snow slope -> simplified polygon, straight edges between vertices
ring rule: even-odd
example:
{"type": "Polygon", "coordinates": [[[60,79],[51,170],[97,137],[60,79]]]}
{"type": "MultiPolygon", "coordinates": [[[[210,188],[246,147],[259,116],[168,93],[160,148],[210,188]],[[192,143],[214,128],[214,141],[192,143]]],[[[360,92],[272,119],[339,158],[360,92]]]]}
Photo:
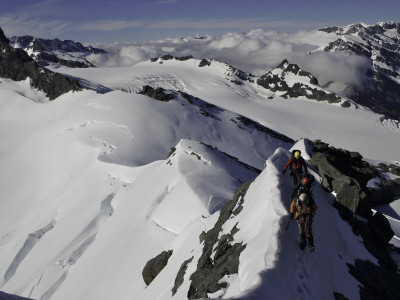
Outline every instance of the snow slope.
{"type": "Polygon", "coordinates": [[[2,91],[1,134],[3,141],[1,149],[1,165],[6,172],[1,172],[1,246],[0,271],[3,275],[0,283],[1,289],[20,295],[43,299],[70,299],[72,289],[76,300],[84,296],[94,299],[119,295],[118,300],[135,294],[142,285],[141,270],[145,262],[174,239],[192,222],[218,209],[226,200],[231,198],[236,188],[258,174],[257,170],[214,148],[216,146],[262,167],[263,161],[256,152],[266,155],[279,145],[290,145],[269,137],[265,133],[239,127],[230,119],[237,115],[221,110],[208,125],[197,107],[181,101],[159,102],[145,96],[125,93],[118,91],[103,95],[88,91],[65,95],[53,102],[37,103],[10,89],[2,91]],[[184,137],[197,137],[213,145],[213,147],[193,141],[180,139],[184,137]],[[176,151],[166,158],[173,145],[176,151]]]}
{"type": "Polygon", "coordinates": [[[85,69],[77,69],[59,68],[57,71],[100,84],[113,90],[120,89],[133,92],[141,90],[142,86],[147,85],[175,90],[181,90],[210,103],[243,115],[293,139],[297,140],[304,137],[311,139],[320,139],[336,147],[359,152],[367,159],[382,161],[398,161],[399,139],[400,129],[398,121],[388,120],[361,107],[348,109],[335,105],[303,99],[282,99],[277,97],[272,93],[254,83],[244,81],[242,85],[238,85],[232,82],[236,78],[229,69],[228,65],[213,60],[210,66],[198,67],[200,60],[192,59],[184,61],[160,60],[156,62],[146,61],[130,67],[85,69]]]}

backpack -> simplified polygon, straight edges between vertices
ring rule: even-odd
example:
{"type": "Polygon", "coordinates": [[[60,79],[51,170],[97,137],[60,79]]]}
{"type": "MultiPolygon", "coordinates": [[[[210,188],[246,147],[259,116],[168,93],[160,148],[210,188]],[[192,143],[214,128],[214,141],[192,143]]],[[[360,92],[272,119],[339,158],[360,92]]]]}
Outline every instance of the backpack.
{"type": "Polygon", "coordinates": [[[310,207],[313,205],[313,201],[309,194],[304,192],[299,195],[296,200],[296,211],[300,214],[298,215],[303,216],[309,213],[312,208],[310,207]]]}

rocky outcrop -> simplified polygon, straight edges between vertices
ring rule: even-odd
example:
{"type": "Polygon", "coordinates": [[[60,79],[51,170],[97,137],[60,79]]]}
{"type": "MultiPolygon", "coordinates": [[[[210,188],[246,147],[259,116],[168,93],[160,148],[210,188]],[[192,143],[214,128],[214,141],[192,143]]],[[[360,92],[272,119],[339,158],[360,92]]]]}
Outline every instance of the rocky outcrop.
{"type": "Polygon", "coordinates": [[[33,59],[29,57],[25,51],[21,49],[16,49],[9,46],[9,41],[4,35],[3,31],[0,28],[0,77],[9,78],[16,81],[24,80],[29,77],[31,81],[32,86],[45,92],[48,97],[52,100],[67,92],[80,90],[81,88],[77,80],[72,80],[60,74],[52,72],[39,66],[33,59]]]}
{"type": "Polygon", "coordinates": [[[320,141],[315,141],[310,143],[312,144],[314,153],[309,161],[309,163],[316,167],[322,179],[321,185],[329,192],[336,192],[336,201],[344,207],[355,213],[359,214],[366,217],[370,217],[370,213],[371,204],[367,196],[368,191],[366,187],[369,180],[377,176],[377,171],[375,167],[364,161],[359,153],[335,148],[331,147],[327,144],[320,141]]]}
{"type": "Polygon", "coordinates": [[[318,81],[312,74],[302,70],[295,64],[291,64],[287,60],[283,60],[278,66],[264,75],[263,75],[257,80],[257,84],[275,93],[279,96],[285,98],[293,98],[306,97],[304,98],[320,101],[327,101],[330,103],[336,103],[341,102],[341,98],[333,93],[323,89],[318,85],[318,81]]]}
{"type": "Polygon", "coordinates": [[[160,87],[156,88],[154,88],[148,85],[145,86],[144,85],[142,91],[139,92],[139,94],[145,95],[153,99],[164,102],[167,102],[175,98],[175,95],[172,93],[168,92],[164,89],[160,87]]]}
{"type": "Polygon", "coordinates": [[[147,262],[142,272],[142,276],[145,283],[148,285],[152,282],[163,269],[167,264],[169,259],[173,252],[174,251],[170,250],[168,251],[164,251],[157,256],[147,262]]]}
{"type": "Polygon", "coordinates": [[[378,266],[367,260],[357,259],[354,264],[347,263],[350,274],[361,283],[360,290],[361,299],[398,299],[394,296],[398,294],[397,287],[400,282],[397,263],[393,259],[391,253],[400,251],[388,242],[393,238],[394,233],[386,217],[378,212],[372,215],[371,206],[374,202],[370,191],[367,187],[367,182],[378,175],[377,169],[373,166],[362,160],[362,156],[358,153],[335,148],[319,141],[312,141],[313,153],[309,163],[316,167],[322,179],[321,185],[327,190],[336,192],[336,201],[334,206],[338,209],[339,215],[350,224],[355,235],[361,236],[365,248],[380,262],[378,266]],[[356,213],[366,218],[366,220],[356,218],[356,213]]]}
{"type": "Polygon", "coordinates": [[[194,257],[192,256],[191,258],[183,262],[177,274],[175,281],[174,286],[171,291],[172,291],[172,295],[175,295],[179,288],[182,284],[184,280],[184,276],[186,272],[188,265],[193,259],[194,257]]]}
{"type": "Polygon", "coordinates": [[[207,59],[202,59],[199,64],[199,68],[200,67],[210,66],[211,64],[211,62],[207,59]]]}
{"type": "Polygon", "coordinates": [[[201,257],[199,258],[196,271],[190,276],[191,284],[187,295],[189,299],[207,298],[209,293],[214,293],[222,289],[227,287],[227,283],[219,281],[226,275],[234,274],[238,272],[239,260],[240,253],[245,249],[246,245],[239,243],[233,243],[233,236],[239,229],[235,226],[230,232],[219,237],[223,224],[237,212],[238,208],[243,203],[240,202],[246,193],[251,183],[251,182],[245,184],[236,191],[233,199],[227,202],[220,212],[219,218],[214,227],[203,235],[204,243],[203,251],[201,257]]]}

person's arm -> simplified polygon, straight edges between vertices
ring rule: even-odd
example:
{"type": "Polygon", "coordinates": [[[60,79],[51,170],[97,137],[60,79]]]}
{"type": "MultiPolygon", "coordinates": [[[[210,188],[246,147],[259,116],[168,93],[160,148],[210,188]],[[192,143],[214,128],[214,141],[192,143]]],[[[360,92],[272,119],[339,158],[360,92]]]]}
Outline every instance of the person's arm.
{"type": "Polygon", "coordinates": [[[285,174],[286,171],[289,166],[292,162],[292,158],[290,158],[286,164],[283,170],[283,174],[285,174]]]}

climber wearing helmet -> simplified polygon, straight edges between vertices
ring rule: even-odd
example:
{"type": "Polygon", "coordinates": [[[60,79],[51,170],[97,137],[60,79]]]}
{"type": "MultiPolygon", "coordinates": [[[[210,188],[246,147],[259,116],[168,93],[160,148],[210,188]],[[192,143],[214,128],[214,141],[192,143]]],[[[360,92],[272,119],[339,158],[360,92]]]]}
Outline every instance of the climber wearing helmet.
{"type": "Polygon", "coordinates": [[[307,165],[305,161],[301,155],[301,151],[299,150],[292,150],[292,155],[286,164],[283,170],[283,175],[282,182],[287,169],[290,167],[290,175],[292,179],[295,186],[294,187],[294,192],[298,189],[301,184],[302,174],[303,176],[302,168],[304,168],[304,171],[306,175],[308,172],[307,165]]]}
{"type": "MultiPolygon", "coordinates": [[[[306,186],[303,190],[301,187],[298,191],[298,195],[293,199],[290,207],[291,219],[295,218],[298,224],[299,232],[301,240],[300,247],[302,250],[307,244],[307,240],[309,247],[310,251],[314,251],[314,242],[313,238],[312,225],[313,219],[316,213],[317,207],[312,194],[311,187],[308,191],[306,186]]],[[[306,177],[304,178],[308,179],[303,181],[307,181],[309,179],[306,177]]],[[[300,186],[304,187],[305,185],[300,186]]]]}

